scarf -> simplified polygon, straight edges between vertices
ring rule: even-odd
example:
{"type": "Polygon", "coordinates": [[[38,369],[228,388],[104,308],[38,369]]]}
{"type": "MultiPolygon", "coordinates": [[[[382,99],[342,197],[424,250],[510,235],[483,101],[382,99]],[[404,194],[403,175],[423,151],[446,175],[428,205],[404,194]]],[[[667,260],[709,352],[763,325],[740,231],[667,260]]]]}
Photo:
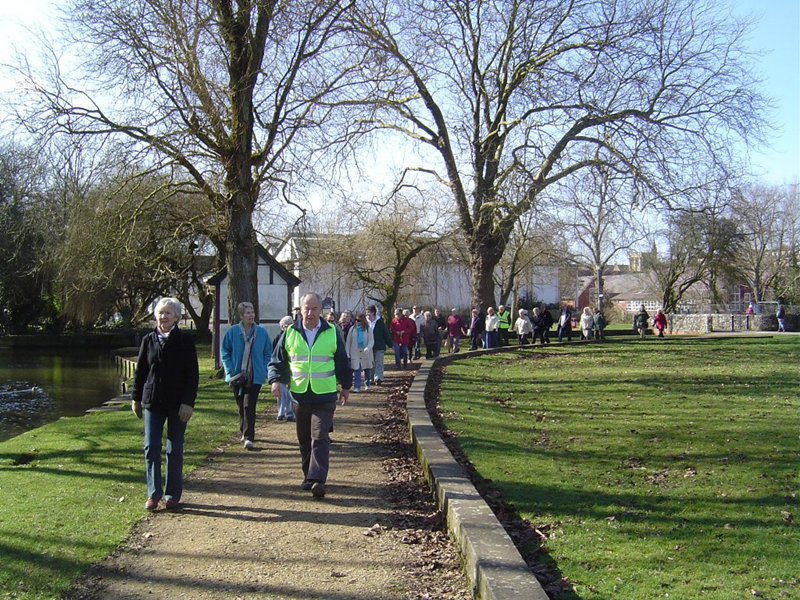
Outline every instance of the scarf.
{"type": "Polygon", "coordinates": [[[250,335],[246,335],[244,329],[240,324],[240,329],[244,343],[244,347],[241,368],[241,372],[247,376],[248,384],[252,384],[252,367],[251,358],[252,346],[255,336],[255,323],[251,327],[250,335]]]}
{"type": "Polygon", "coordinates": [[[364,330],[362,326],[356,326],[357,340],[357,344],[359,349],[363,349],[365,344],[364,343],[364,330]]]}

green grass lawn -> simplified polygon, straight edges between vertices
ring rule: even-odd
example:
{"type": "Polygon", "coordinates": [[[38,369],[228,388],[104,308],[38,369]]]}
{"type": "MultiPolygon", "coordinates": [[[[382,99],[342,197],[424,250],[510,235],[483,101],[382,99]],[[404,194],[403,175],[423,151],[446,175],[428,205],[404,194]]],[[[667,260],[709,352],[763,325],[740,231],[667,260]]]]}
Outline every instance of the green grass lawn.
{"type": "MultiPolygon", "coordinates": [[[[133,524],[145,515],[143,507],[146,497],[142,443],[143,423],[128,410],[117,412],[93,414],[83,417],[65,418],[0,443],[0,598],[54,599],[69,587],[71,580],[114,549],[125,537],[133,524]]],[[[195,412],[187,427],[185,449],[185,475],[201,464],[212,450],[235,434],[238,423],[237,410],[227,386],[219,380],[211,380],[211,359],[202,359],[211,352],[207,346],[198,348],[201,359],[201,384],[195,412]]]]}
{"type": "Polygon", "coordinates": [[[800,336],[766,338],[653,339],[541,349],[484,356],[450,363],[443,378],[441,403],[446,426],[457,434],[457,440],[489,490],[496,492],[549,537],[539,555],[552,563],[575,588],[574,598],[683,599],[800,598],[800,476],[800,400],[798,396],[800,336]]]}

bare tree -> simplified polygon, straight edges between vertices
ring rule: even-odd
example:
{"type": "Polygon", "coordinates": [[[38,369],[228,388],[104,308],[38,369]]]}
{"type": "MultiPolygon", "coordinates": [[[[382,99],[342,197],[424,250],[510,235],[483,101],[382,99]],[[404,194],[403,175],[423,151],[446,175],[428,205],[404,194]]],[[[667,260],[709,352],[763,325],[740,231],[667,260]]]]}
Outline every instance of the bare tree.
{"type": "Polygon", "coordinates": [[[573,263],[570,250],[560,234],[564,229],[563,224],[556,219],[547,208],[538,206],[528,211],[519,221],[512,231],[503,257],[495,270],[495,286],[499,291],[499,304],[509,307],[517,302],[511,295],[516,295],[521,281],[525,272],[536,266],[559,266],[573,263]]]}
{"type": "Polygon", "coordinates": [[[370,125],[398,132],[421,145],[425,163],[414,168],[419,175],[430,175],[447,187],[455,204],[460,228],[470,251],[473,303],[494,304],[493,272],[504,253],[512,228],[545,189],[589,167],[603,164],[632,176],[639,191],[638,201],[668,203],[691,196],[690,191],[711,183],[731,161],[732,139],[759,139],[766,102],[759,94],[743,42],[748,25],[734,20],[713,1],[621,2],[617,0],[441,0],[364,0],[354,27],[372,50],[372,60],[366,66],[372,76],[370,125]],[[519,197],[500,193],[515,172],[527,176],[527,193],[519,197]]]}
{"type": "Polygon", "coordinates": [[[631,185],[631,178],[619,174],[601,165],[583,170],[582,176],[574,185],[563,189],[564,202],[559,206],[559,212],[567,230],[573,232],[572,243],[574,257],[578,262],[591,268],[594,274],[597,306],[602,308],[603,275],[607,267],[619,254],[630,250],[645,238],[645,229],[640,221],[640,215],[634,201],[634,190],[631,185]]]}
{"type": "Polygon", "coordinates": [[[150,170],[169,173],[176,190],[203,193],[215,208],[223,238],[215,241],[230,275],[230,307],[245,299],[257,304],[255,237],[252,216],[264,186],[285,184],[292,176],[291,165],[298,140],[319,128],[331,111],[319,101],[338,86],[340,59],[351,56],[331,48],[339,20],[352,3],[336,0],[314,2],[265,0],[72,0],[65,14],[65,26],[81,56],[79,73],[66,74],[53,51],[46,76],[27,65],[20,67],[35,102],[22,121],[43,134],[63,132],[75,136],[124,137],[150,170]]]}
{"type": "Polygon", "coordinates": [[[655,287],[660,295],[662,307],[665,312],[675,312],[687,292],[697,284],[705,284],[714,298],[716,287],[715,282],[724,265],[733,263],[740,239],[734,223],[717,211],[677,212],[669,214],[667,218],[666,230],[663,234],[663,243],[666,247],[665,252],[659,252],[655,240],[650,252],[644,255],[643,266],[653,274],[655,287]]]}
{"type": "Polygon", "coordinates": [[[787,274],[796,272],[793,267],[797,264],[800,241],[800,200],[797,186],[770,186],[753,184],[735,191],[731,201],[731,218],[737,222],[743,237],[743,242],[735,262],[736,270],[752,290],[754,302],[760,303],[769,298],[771,291],[779,298],[795,283],[786,279],[787,274]]]}
{"type": "Polygon", "coordinates": [[[340,214],[346,215],[345,223],[333,221],[332,226],[336,233],[327,237],[315,250],[316,260],[337,263],[340,275],[349,287],[362,290],[365,299],[380,304],[384,315],[391,315],[403,293],[415,285],[414,279],[419,274],[423,255],[446,239],[440,234],[442,217],[439,213],[434,202],[409,193],[398,192],[381,202],[358,203],[355,207],[345,205],[340,214]]]}

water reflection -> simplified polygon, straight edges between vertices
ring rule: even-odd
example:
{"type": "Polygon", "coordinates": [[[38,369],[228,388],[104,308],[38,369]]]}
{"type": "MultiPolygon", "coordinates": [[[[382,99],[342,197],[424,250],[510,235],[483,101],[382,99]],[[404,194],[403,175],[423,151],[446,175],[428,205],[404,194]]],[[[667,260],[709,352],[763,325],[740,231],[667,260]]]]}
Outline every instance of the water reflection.
{"type": "Polygon", "coordinates": [[[63,416],[83,415],[87,408],[98,406],[119,393],[120,377],[116,372],[112,354],[108,350],[87,351],[65,350],[53,351],[0,349],[0,442],[63,416]]]}

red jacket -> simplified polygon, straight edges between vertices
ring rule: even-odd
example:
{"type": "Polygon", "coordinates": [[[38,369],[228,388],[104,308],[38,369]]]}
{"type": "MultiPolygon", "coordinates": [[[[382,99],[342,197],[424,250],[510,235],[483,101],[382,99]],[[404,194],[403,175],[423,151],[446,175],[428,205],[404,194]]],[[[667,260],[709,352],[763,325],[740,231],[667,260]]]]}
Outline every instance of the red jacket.
{"type": "Polygon", "coordinates": [[[404,317],[396,317],[392,320],[390,328],[393,339],[393,343],[404,345],[409,345],[415,341],[416,333],[416,324],[414,320],[408,317],[402,316],[404,317]]]}

